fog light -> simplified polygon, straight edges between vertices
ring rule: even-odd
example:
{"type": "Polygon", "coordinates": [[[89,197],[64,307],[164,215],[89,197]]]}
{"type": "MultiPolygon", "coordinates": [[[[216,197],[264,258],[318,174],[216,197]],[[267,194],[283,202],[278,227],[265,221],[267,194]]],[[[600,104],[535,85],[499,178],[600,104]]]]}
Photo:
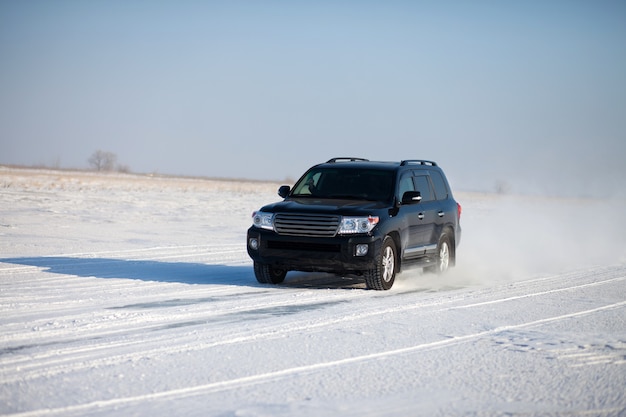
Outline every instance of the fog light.
{"type": "Polygon", "coordinates": [[[356,247],[356,256],[363,256],[367,255],[369,247],[369,245],[367,244],[357,244],[356,247]]]}
{"type": "Polygon", "coordinates": [[[258,250],[259,246],[259,242],[257,238],[250,238],[249,241],[249,247],[254,250],[258,250]]]}

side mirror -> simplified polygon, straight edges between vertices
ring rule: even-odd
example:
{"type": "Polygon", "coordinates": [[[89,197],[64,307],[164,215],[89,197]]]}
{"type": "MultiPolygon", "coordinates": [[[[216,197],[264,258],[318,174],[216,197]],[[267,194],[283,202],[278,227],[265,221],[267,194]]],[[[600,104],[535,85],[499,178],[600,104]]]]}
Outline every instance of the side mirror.
{"type": "Polygon", "coordinates": [[[421,194],[419,191],[408,191],[403,194],[402,199],[402,204],[413,204],[421,202],[422,199],[421,194]]]}
{"type": "Polygon", "coordinates": [[[278,190],[278,195],[282,198],[286,198],[289,194],[291,190],[290,186],[286,185],[282,185],[284,186],[280,186],[278,190]]]}

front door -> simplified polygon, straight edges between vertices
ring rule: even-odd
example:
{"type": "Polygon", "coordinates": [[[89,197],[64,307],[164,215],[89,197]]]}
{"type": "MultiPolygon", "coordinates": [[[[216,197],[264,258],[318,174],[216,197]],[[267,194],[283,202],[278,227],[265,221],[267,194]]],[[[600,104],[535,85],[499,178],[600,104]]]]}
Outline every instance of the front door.
{"type": "Polygon", "coordinates": [[[436,203],[434,199],[434,194],[427,175],[419,175],[414,177],[410,174],[401,179],[400,186],[400,196],[407,191],[419,191],[422,197],[421,202],[413,204],[402,205],[401,209],[407,222],[408,230],[408,237],[404,251],[404,257],[408,259],[423,256],[430,247],[436,220],[436,203]]]}

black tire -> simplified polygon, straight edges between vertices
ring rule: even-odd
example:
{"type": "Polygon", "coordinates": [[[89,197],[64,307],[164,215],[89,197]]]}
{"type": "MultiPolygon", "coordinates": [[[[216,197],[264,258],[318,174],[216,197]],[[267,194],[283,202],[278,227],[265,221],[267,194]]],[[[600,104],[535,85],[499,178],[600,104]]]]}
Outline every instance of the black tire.
{"type": "Polygon", "coordinates": [[[450,236],[444,232],[439,239],[437,247],[437,254],[435,260],[435,265],[424,268],[425,272],[437,274],[443,274],[455,264],[455,258],[454,249],[452,245],[450,236]]]}
{"type": "Polygon", "coordinates": [[[388,236],[384,238],[381,250],[380,256],[377,260],[376,267],[373,269],[365,271],[364,276],[368,289],[381,290],[389,290],[393,285],[397,270],[397,260],[396,247],[394,241],[388,236]]]}
{"type": "Polygon", "coordinates": [[[254,262],[254,271],[256,278],[259,283],[266,284],[278,284],[283,282],[287,274],[287,270],[276,268],[272,266],[265,264],[254,262]]]}

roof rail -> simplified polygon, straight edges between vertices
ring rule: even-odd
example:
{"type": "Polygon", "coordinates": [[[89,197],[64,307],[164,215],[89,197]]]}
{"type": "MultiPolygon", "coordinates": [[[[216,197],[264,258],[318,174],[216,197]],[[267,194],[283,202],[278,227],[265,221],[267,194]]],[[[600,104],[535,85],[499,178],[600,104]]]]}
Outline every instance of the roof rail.
{"type": "Polygon", "coordinates": [[[433,166],[437,166],[437,163],[433,161],[425,160],[402,160],[401,162],[401,166],[404,166],[410,164],[429,165],[433,166]]]}
{"type": "Polygon", "coordinates": [[[353,162],[358,161],[369,161],[368,159],[352,157],[335,157],[337,158],[333,158],[327,161],[327,163],[333,163],[341,161],[349,161],[353,162]]]}

